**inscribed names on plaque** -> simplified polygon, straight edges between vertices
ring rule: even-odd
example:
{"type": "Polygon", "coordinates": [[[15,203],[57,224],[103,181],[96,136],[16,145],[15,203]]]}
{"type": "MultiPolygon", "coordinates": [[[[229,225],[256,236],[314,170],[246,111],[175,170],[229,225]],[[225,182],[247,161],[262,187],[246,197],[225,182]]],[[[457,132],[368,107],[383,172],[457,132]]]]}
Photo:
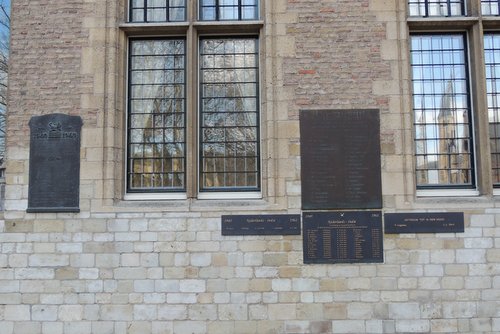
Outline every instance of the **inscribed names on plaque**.
{"type": "Polygon", "coordinates": [[[232,235],[300,235],[301,231],[301,215],[285,214],[280,215],[223,215],[221,221],[221,230],[222,234],[227,236],[232,235]]]}
{"type": "Polygon", "coordinates": [[[27,212],[79,212],[80,151],[80,138],[82,123],[81,117],[61,114],[52,114],[32,117],[29,123],[30,129],[29,187],[28,194],[28,205],[27,212]]]}
{"type": "Polygon", "coordinates": [[[304,263],[379,263],[383,262],[383,244],[382,213],[379,211],[353,211],[349,212],[303,212],[303,251],[304,263]]]}
{"type": "Polygon", "coordinates": [[[386,234],[413,233],[464,233],[464,212],[413,212],[411,213],[386,213],[384,216],[384,230],[386,234]]]}
{"type": "Polygon", "coordinates": [[[302,205],[303,210],[360,209],[378,209],[382,207],[381,175],[380,144],[380,122],[378,110],[302,110],[300,114],[302,205]]]}

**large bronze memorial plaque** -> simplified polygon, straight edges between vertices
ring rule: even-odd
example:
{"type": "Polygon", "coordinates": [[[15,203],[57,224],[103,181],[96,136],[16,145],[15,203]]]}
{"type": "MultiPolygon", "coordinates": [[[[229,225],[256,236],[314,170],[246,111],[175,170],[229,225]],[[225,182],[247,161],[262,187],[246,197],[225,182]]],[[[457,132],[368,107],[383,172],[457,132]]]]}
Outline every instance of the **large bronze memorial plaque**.
{"type": "Polygon", "coordinates": [[[303,210],[360,209],[378,209],[382,207],[380,149],[380,123],[378,110],[305,110],[300,112],[302,203],[303,210]]]}
{"type": "Polygon", "coordinates": [[[357,211],[353,212],[304,212],[303,217],[303,251],[304,263],[379,263],[383,262],[383,246],[382,213],[379,211],[357,211]]]}
{"type": "Polygon", "coordinates": [[[82,123],[80,116],[71,116],[60,114],[52,114],[32,117],[29,123],[31,132],[30,141],[29,176],[28,205],[27,212],[79,212],[79,190],[80,168],[80,138],[82,123]]]}

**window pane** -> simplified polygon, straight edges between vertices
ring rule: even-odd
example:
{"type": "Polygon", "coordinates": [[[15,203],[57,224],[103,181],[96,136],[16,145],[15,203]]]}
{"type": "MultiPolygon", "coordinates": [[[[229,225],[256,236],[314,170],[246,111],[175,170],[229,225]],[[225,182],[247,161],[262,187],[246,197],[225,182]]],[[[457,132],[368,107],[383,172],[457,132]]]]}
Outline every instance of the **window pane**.
{"type": "Polygon", "coordinates": [[[481,11],[483,15],[500,15],[499,8],[500,1],[498,0],[481,0],[481,11]]]}
{"type": "Polygon", "coordinates": [[[500,187],[500,34],[492,34],[494,33],[484,35],[486,76],[487,90],[487,99],[488,107],[489,127],[490,143],[492,166],[492,170],[493,182],[495,187],[500,187]]]}
{"type": "Polygon", "coordinates": [[[469,103],[469,95],[468,82],[466,76],[467,71],[466,54],[464,36],[460,35],[411,35],[411,52],[413,80],[413,106],[414,118],[417,186],[421,188],[433,186],[474,186],[474,175],[472,157],[472,144],[471,113],[469,103]]]}
{"type": "Polygon", "coordinates": [[[128,191],[182,191],[185,187],[185,104],[184,65],[185,59],[184,40],[164,39],[160,40],[131,40],[130,45],[128,131],[128,191]]]}
{"type": "Polygon", "coordinates": [[[409,0],[408,4],[409,8],[409,16],[418,16],[422,17],[439,16],[460,16],[465,15],[465,7],[464,0],[409,0]]]}
{"type": "Polygon", "coordinates": [[[201,108],[200,112],[201,170],[201,190],[258,190],[260,177],[259,164],[259,150],[258,69],[258,42],[257,38],[225,39],[201,39],[200,48],[201,108]]]}
{"type": "Polygon", "coordinates": [[[200,20],[216,20],[214,21],[223,20],[254,20],[258,19],[258,1],[256,0],[200,0],[200,20]]]}
{"type": "Polygon", "coordinates": [[[132,22],[178,22],[186,20],[186,0],[130,0],[130,16],[129,20],[132,22]]]}

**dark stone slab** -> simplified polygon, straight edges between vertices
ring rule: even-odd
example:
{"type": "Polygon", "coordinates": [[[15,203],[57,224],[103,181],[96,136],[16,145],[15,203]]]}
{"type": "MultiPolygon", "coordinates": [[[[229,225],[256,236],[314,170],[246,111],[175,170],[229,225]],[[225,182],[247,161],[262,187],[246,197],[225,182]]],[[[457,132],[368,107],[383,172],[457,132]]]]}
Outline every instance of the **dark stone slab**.
{"type": "Polygon", "coordinates": [[[80,117],[60,114],[52,114],[32,117],[29,123],[30,129],[29,192],[27,212],[79,212],[80,151],[80,145],[82,121],[80,117]]]}
{"type": "Polygon", "coordinates": [[[222,215],[222,235],[300,235],[301,231],[300,224],[301,220],[299,215],[290,215],[285,214],[281,215],[222,215]]]}
{"type": "Polygon", "coordinates": [[[413,233],[460,233],[464,232],[464,214],[461,212],[450,212],[446,213],[386,213],[384,216],[384,229],[386,234],[413,233]]]}
{"type": "Polygon", "coordinates": [[[303,217],[303,249],[304,263],[379,263],[383,262],[383,246],[382,213],[379,211],[356,211],[352,212],[304,212],[303,217]]]}
{"type": "Polygon", "coordinates": [[[302,203],[303,210],[360,209],[377,209],[382,207],[380,144],[380,123],[378,110],[305,110],[300,112],[302,203]]]}

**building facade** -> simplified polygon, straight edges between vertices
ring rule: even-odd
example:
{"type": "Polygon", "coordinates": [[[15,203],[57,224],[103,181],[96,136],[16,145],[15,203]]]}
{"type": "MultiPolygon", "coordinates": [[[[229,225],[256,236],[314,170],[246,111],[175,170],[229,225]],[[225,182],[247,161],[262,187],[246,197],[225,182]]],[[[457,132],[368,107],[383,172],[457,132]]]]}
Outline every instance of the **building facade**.
{"type": "MultiPolygon", "coordinates": [[[[8,120],[5,211],[0,226],[0,333],[417,333],[500,333],[500,188],[499,159],[500,25],[498,1],[472,0],[433,1],[365,0],[192,0],[15,0],[12,5],[12,31],[8,120]],[[383,263],[304,263],[304,235],[222,235],[222,216],[304,214],[302,179],[309,171],[301,169],[300,113],[309,110],[341,110],[378,110],[380,138],[380,165],[363,165],[381,175],[382,213],[464,213],[464,232],[383,234],[383,263]],[[29,210],[37,185],[47,186],[47,195],[68,177],[57,165],[47,172],[54,180],[29,179],[34,170],[32,117],[53,114],[79,116],[82,121],[77,187],[78,210],[29,210]]],[[[329,212],[342,212],[347,209],[330,207],[329,212]]]]}

